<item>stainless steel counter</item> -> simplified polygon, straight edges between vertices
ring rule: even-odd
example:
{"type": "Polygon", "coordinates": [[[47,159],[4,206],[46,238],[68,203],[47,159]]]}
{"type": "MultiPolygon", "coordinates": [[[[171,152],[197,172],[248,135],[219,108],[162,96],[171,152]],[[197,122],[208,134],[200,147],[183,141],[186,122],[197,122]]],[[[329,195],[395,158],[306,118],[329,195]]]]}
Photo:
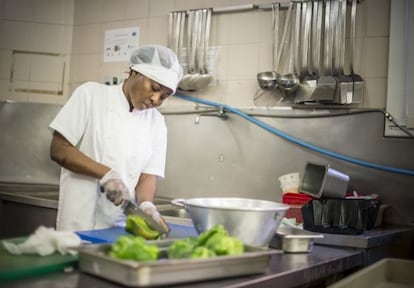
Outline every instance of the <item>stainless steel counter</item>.
{"type": "Polygon", "coordinates": [[[10,238],[24,236],[33,233],[38,226],[43,225],[49,227],[55,227],[58,203],[58,187],[51,185],[14,184],[12,185],[0,184],[0,238],[10,238]]]}
{"type": "MultiPolygon", "coordinates": [[[[338,280],[345,274],[358,268],[362,265],[362,254],[360,250],[319,246],[315,246],[313,251],[308,254],[277,254],[272,257],[268,271],[264,274],[251,276],[184,284],[180,284],[179,287],[193,287],[197,288],[212,287],[226,287],[230,288],[243,287],[296,287],[302,285],[319,282],[323,283],[338,280]]],[[[9,288],[25,287],[54,288],[61,287],[98,287],[102,288],[109,287],[121,287],[121,286],[99,278],[77,271],[73,271],[68,273],[56,273],[11,283],[7,283],[9,288]]]]}

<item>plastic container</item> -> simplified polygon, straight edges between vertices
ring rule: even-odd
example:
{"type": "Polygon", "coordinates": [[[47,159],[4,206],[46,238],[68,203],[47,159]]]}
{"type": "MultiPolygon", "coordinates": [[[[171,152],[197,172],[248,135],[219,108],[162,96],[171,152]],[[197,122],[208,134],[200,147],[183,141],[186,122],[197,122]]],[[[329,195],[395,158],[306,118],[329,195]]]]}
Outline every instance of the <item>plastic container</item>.
{"type": "Polygon", "coordinates": [[[304,204],[305,204],[314,198],[309,195],[301,193],[291,193],[289,192],[282,195],[282,202],[289,205],[289,209],[286,213],[285,217],[290,219],[291,218],[295,218],[297,224],[298,223],[303,223],[303,218],[301,209],[304,204]]]}
{"type": "Polygon", "coordinates": [[[305,167],[302,180],[300,184],[299,191],[310,195],[317,198],[345,198],[348,186],[349,180],[349,176],[345,174],[333,169],[327,164],[323,164],[311,163],[309,161],[305,167]]]}
{"type": "Polygon", "coordinates": [[[374,228],[377,218],[378,211],[382,201],[370,199],[315,199],[305,204],[301,209],[304,221],[303,224],[304,229],[315,232],[338,234],[360,234],[367,230],[374,228]]]}
{"type": "Polygon", "coordinates": [[[289,173],[281,176],[277,179],[280,181],[280,186],[282,190],[283,193],[293,193],[298,192],[300,180],[299,173],[297,172],[292,172],[294,173],[289,173]]]}

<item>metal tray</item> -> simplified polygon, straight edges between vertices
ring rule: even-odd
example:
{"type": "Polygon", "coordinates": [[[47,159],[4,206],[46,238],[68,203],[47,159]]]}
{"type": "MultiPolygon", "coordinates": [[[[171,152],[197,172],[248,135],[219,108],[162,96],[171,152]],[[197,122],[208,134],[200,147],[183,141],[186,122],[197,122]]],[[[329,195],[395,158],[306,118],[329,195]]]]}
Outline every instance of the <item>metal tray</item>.
{"type": "MultiPolygon", "coordinates": [[[[162,258],[155,262],[142,262],[122,260],[115,259],[107,255],[112,244],[89,244],[79,248],[79,269],[84,272],[125,285],[135,287],[143,287],[200,281],[221,278],[264,273],[268,267],[270,259],[273,254],[282,253],[282,251],[250,246],[245,246],[245,253],[237,256],[220,256],[203,259],[174,259],[162,258]]],[[[148,243],[154,244],[160,247],[161,254],[165,254],[166,248],[175,240],[171,239],[167,239],[156,241],[148,241],[148,243]]]]}

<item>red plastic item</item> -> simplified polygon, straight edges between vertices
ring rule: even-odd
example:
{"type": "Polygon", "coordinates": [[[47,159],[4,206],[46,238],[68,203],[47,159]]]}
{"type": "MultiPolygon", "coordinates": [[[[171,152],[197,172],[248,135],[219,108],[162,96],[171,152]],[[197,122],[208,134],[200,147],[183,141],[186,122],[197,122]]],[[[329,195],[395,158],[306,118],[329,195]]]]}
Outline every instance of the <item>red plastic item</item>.
{"type": "Polygon", "coordinates": [[[282,202],[289,205],[290,207],[287,211],[285,217],[288,218],[294,218],[296,219],[296,223],[303,223],[303,218],[301,209],[303,205],[315,198],[311,196],[303,193],[293,193],[287,192],[289,193],[284,193],[282,197],[282,202]]]}
{"type": "Polygon", "coordinates": [[[307,194],[301,193],[288,193],[290,192],[283,194],[282,198],[282,202],[286,204],[304,205],[305,204],[311,200],[315,198],[307,194]]]}

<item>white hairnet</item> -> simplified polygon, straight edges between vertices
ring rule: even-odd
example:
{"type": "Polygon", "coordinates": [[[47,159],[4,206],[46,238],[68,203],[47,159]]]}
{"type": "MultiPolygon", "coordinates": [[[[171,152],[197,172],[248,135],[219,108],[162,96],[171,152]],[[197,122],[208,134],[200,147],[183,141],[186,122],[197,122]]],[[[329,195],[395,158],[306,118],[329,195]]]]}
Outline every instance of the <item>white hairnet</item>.
{"type": "Polygon", "coordinates": [[[183,75],[183,70],[178,61],[176,54],[170,49],[166,47],[158,45],[146,45],[148,46],[143,46],[132,52],[130,57],[130,61],[133,65],[131,69],[142,74],[147,77],[159,83],[160,84],[173,90],[173,95],[176,91],[177,86],[183,75]]]}

